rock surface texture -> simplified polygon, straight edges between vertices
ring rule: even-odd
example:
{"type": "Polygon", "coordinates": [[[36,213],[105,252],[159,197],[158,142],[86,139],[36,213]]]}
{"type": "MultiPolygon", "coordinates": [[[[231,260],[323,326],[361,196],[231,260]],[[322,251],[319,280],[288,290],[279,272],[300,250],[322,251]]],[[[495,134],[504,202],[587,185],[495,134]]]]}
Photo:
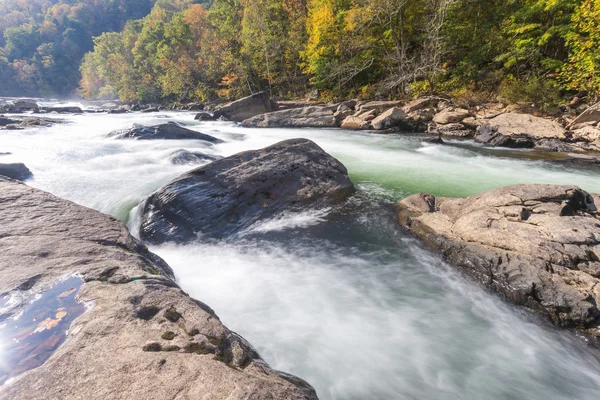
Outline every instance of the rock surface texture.
{"type": "Polygon", "coordinates": [[[260,115],[247,119],[242,122],[242,126],[249,127],[259,127],[263,128],[276,127],[313,127],[317,128],[330,127],[335,127],[339,124],[334,116],[334,112],[331,107],[315,106],[308,106],[310,107],[296,108],[283,110],[260,115]]]}
{"type": "Polygon", "coordinates": [[[399,202],[399,222],[431,248],[442,253],[448,261],[508,300],[546,315],[558,326],[588,330],[598,335],[600,322],[600,225],[593,196],[576,187],[552,185],[519,185],[501,188],[466,198],[437,198],[428,194],[413,195],[399,202]]]}
{"type": "Polygon", "coordinates": [[[475,141],[494,146],[498,146],[518,148],[533,148],[538,140],[547,139],[554,139],[561,140],[565,139],[565,129],[557,123],[546,119],[526,114],[510,113],[505,113],[494,118],[481,125],[478,129],[475,137],[475,141]]]}
{"type": "Polygon", "coordinates": [[[20,308],[58,279],[76,273],[85,281],[77,293],[78,301],[90,303],[89,309],[68,327],[68,337],[44,364],[19,376],[12,382],[0,387],[0,399],[46,400],[51,399],[117,399],[317,399],[314,390],[302,380],[270,369],[244,339],[227,329],[209,307],[191,298],[178,287],[168,266],[129,234],[124,225],[110,217],[16,182],[0,180],[0,293],[18,300],[3,318],[19,312],[20,308]]]}
{"type": "Polygon", "coordinates": [[[187,173],[163,187],[146,199],[142,207],[142,221],[140,233],[142,239],[151,243],[195,241],[199,236],[222,238],[235,233],[260,220],[274,216],[283,211],[292,211],[330,205],[344,200],[356,191],[347,174],[346,168],[337,160],[329,155],[313,142],[306,139],[291,139],[260,150],[249,151],[216,161],[187,173]]]}
{"type": "Polygon", "coordinates": [[[223,117],[229,120],[237,122],[241,122],[247,119],[261,114],[273,112],[278,110],[277,104],[269,99],[269,95],[265,92],[261,92],[233,102],[220,107],[214,112],[214,117],[217,118],[223,117]]]}
{"type": "Polygon", "coordinates": [[[175,123],[167,123],[153,126],[145,126],[137,125],[130,129],[122,130],[112,132],[107,136],[119,139],[125,139],[148,140],[158,139],[169,140],[200,140],[215,144],[222,143],[223,141],[212,136],[188,129],[175,123]]]}

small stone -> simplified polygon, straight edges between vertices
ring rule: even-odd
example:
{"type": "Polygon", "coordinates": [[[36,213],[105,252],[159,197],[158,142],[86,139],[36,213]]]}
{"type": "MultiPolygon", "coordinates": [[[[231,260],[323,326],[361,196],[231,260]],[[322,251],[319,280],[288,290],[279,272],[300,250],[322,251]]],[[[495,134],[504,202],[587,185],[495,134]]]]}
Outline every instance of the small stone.
{"type": "Polygon", "coordinates": [[[174,339],[177,336],[174,332],[170,331],[166,331],[168,332],[164,332],[161,336],[162,339],[170,341],[174,339]]]}
{"type": "Polygon", "coordinates": [[[171,322],[175,323],[176,322],[183,316],[173,308],[172,307],[165,311],[164,316],[165,318],[171,322]]]}
{"type": "Polygon", "coordinates": [[[162,350],[162,346],[158,343],[154,342],[152,343],[147,344],[143,347],[143,351],[148,352],[159,352],[162,350]]]}

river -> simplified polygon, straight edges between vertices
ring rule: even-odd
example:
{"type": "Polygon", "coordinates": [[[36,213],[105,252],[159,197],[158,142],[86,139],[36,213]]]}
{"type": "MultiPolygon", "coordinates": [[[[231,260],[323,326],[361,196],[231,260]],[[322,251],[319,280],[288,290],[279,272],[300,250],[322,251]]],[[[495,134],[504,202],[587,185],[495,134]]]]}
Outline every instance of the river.
{"type": "Polygon", "coordinates": [[[303,377],[315,387],[322,400],[395,399],[529,399],[596,399],[600,390],[600,363],[579,339],[533,322],[531,316],[459,277],[440,257],[424,249],[416,240],[396,228],[391,211],[392,202],[422,190],[436,195],[463,196],[514,183],[537,183],[574,184],[592,192],[600,192],[598,175],[544,162],[519,159],[519,152],[487,151],[473,144],[450,146],[424,144],[411,135],[376,135],[338,130],[288,129],[246,129],[227,122],[194,122],[192,113],[143,114],[60,116],[69,122],[44,128],[0,132],[0,151],[14,154],[0,157],[0,162],[24,162],[36,176],[28,184],[115,216],[127,223],[135,233],[136,205],[148,194],[194,166],[172,166],[168,155],[182,148],[222,156],[264,147],[287,138],[305,137],[313,140],[347,166],[353,181],[360,189],[357,209],[365,211],[349,218],[337,218],[326,211],[290,214],[257,225],[232,240],[177,246],[169,245],[150,248],[171,264],[183,289],[212,307],[229,328],[247,338],[272,367],[303,377]],[[226,141],[211,147],[196,141],[134,141],[109,139],[105,136],[113,130],[130,127],[135,123],[149,125],[173,120],[226,141]]]}

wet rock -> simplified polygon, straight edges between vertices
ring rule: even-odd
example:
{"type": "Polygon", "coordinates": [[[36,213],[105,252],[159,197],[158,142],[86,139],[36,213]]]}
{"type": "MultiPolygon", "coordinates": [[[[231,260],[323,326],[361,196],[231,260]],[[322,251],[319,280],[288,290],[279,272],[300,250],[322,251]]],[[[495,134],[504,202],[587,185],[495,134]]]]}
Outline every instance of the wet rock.
{"type": "Polygon", "coordinates": [[[565,140],[565,129],[557,123],[546,119],[526,114],[506,113],[488,121],[479,127],[475,136],[475,141],[489,145],[516,148],[533,148],[537,140],[546,139],[552,139],[565,140]]]}
{"type": "Polygon", "coordinates": [[[6,104],[1,111],[9,113],[39,112],[39,108],[37,102],[33,100],[23,99],[19,100],[15,101],[11,104],[11,103],[6,104]]]}
{"type": "Polygon", "coordinates": [[[331,127],[336,127],[338,124],[331,107],[317,106],[312,106],[308,107],[288,109],[255,116],[242,122],[242,126],[249,127],[260,127],[264,128],[279,127],[293,127],[297,128],[304,127],[322,128],[331,127]]]}
{"type": "Polygon", "coordinates": [[[463,109],[455,109],[449,108],[437,113],[433,119],[435,123],[442,125],[454,123],[458,123],[470,116],[470,111],[463,109]]]}
{"type": "Polygon", "coordinates": [[[222,117],[228,120],[237,122],[241,122],[250,118],[267,113],[270,113],[278,110],[277,104],[269,98],[268,92],[261,92],[247,97],[219,107],[215,110],[214,115],[217,119],[222,117]]]}
{"type": "Polygon", "coordinates": [[[215,115],[209,112],[203,111],[195,115],[197,116],[193,119],[200,121],[214,121],[218,119],[215,115]]]}
{"type": "Polygon", "coordinates": [[[223,143],[223,141],[214,137],[192,130],[186,128],[174,122],[170,122],[168,123],[152,126],[147,126],[135,125],[133,128],[111,132],[108,136],[118,139],[154,140],[156,139],[175,140],[200,140],[215,144],[223,143]]]}
{"type": "Polygon", "coordinates": [[[72,106],[65,106],[63,107],[46,107],[41,109],[41,111],[49,113],[70,114],[82,114],[83,112],[81,108],[80,107],[72,106]]]}
{"type": "MultiPolygon", "coordinates": [[[[0,398],[37,400],[58,399],[89,399],[93,400],[142,398],[171,399],[175,394],[188,398],[233,399],[244,398],[267,399],[316,399],[315,391],[304,381],[284,379],[259,358],[256,351],[243,338],[227,329],[214,313],[208,312],[179,288],[168,265],[130,235],[125,226],[113,218],[19,183],[0,179],[0,293],[26,304],[41,294],[47,293],[49,285],[75,273],[79,274],[83,282],[76,296],[80,302],[91,304],[84,313],[65,327],[54,321],[65,317],[66,310],[56,310],[51,320],[39,322],[44,331],[64,340],[59,349],[40,366],[18,377],[12,383],[0,387],[0,398]],[[175,350],[176,346],[182,348],[186,342],[178,342],[191,328],[199,331],[194,340],[213,346],[215,355],[188,354],[175,350]],[[181,316],[175,324],[163,318],[163,313],[173,308],[181,316]],[[140,319],[136,310],[159,310],[154,316],[140,319]],[[160,338],[167,330],[177,335],[172,342],[160,338]],[[120,277],[123,283],[111,283],[107,276],[120,277]],[[211,345],[205,338],[218,338],[217,346],[211,345]],[[24,282],[31,282],[25,291],[18,290],[24,282]]],[[[65,289],[63,296],[75,296],[74,292],[65,289]]],[[[14,337],[2,338],[12,342],[14,337]]]]}
{"type": "Polygon", "coordinates": [[[425,143],[434,144],[441,144],[439,145],[445,144],[445,143],[441,136],[436,136],[438,137],[429,137],[423,138],[422,137],[421,142],[425,143]]]}
{"type": "Polygon", "coordinates": [[[9,118],[2,116],[0,116],[0,126],[4,126],[16,124],[18,124],[22,121],[9,118]]]}
{"type": "Polygon", "coordinates": [[[199,235],[216,238],[222,238],[240,231],[257,221],[274,216],[285,210],[302,210],[335,204],[344,200],[356,191],[347,174],[347,170],[340,162],[323,151],[319,146],[307,139],[291,139],[260,150],[243,152],[214,162],[185,174],[157,191],[142,203],[142,222],[140,232],[142,239],[154,244],[169,242],[186,242],[197,239],[199,235]]]}
{"type": "Polygon", "coordinates": [[[0,175],[12,179],[22,181],[32,178],[33,176],[32,172],[24,164],[20,163],[14,163],[12,164],[0,164],[0,175]]]}
{"type": "Polygon", "coordinates": [[[187,164],[191,165],[198,164],[202,164],[207,162],[211,162],[221,158],[222,157],[207,154],[199,152],[192,152],[185,150],[178,150],[172,154],[169,158],[171,162],[176,165],[185,165],[187,164]]]}
{"type": "Polygon", "coordinates": [[[515,185],[494,190],[466,198],[437,198],[428,194],[413,195],[398,204],[400,224],[412,232],[428,246],[444,255],[447,261],[510,301],[546,315],[557,325],[582,329],[598,328],[600,321],[600,312],[597,305],[600,300],[600,238],[599,234],[600,223],[593,197],[577,187],[552,185],[515,185]]]}
{"type": "Polygon", "coordinates": [[[398,108],[391,108],[375,118],[370,122],[374,130],[383,130],[401,126],[408,116],[405,112],[398,108]]]}

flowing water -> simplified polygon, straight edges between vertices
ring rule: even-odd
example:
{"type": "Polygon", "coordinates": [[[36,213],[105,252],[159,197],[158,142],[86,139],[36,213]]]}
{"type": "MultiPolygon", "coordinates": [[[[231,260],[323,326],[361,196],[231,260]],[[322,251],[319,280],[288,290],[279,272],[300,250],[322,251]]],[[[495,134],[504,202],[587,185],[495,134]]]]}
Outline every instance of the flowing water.
{"type": "Polygon", "coordinates": [[[409,194],[425,191],[438,195],[463,196],[514,183],[572,183],[592,192],[600,192],[599,176],[539,161],[522,160],[505,151],[486,152],[474,145],[464,146],[427,145],[408,135],[376,135],[335,130],[289,129],[245,129],[228,122],[195,123],[192,113],[161,113],[157,114],[91,115],[65,117],[69,123],[48,128],[0,132],[0,151],[13,154],[0,157],[0,162],[24,162],[36,176],[29,184],[127,221],[135,233],[135,205],[158,187],[195,166],[174,166],[168,156],[180,148],[223,157],[244,150],[261,148],[287,138],[304,137],[312,139],[344,163],[361,192],[355,199],[356,214],[343,217],[323,211],[283,215],[256,225],[235,238],[226,241],[151,248],[173,267],[184,290],[213,307],[227,326],[247,338],[273,367],[298,375],[313,384],[321,399],[596,399],[600,390],[600,361],[576,338],[532,322],[531,317],[457,276],[447,265],[394,225],[391,204],[409,194]],[[106,133],[138,123],[147,125],[174,120],[226,141],[212,147],[196,141],[121,141],[106,138],[106,133]]]}

